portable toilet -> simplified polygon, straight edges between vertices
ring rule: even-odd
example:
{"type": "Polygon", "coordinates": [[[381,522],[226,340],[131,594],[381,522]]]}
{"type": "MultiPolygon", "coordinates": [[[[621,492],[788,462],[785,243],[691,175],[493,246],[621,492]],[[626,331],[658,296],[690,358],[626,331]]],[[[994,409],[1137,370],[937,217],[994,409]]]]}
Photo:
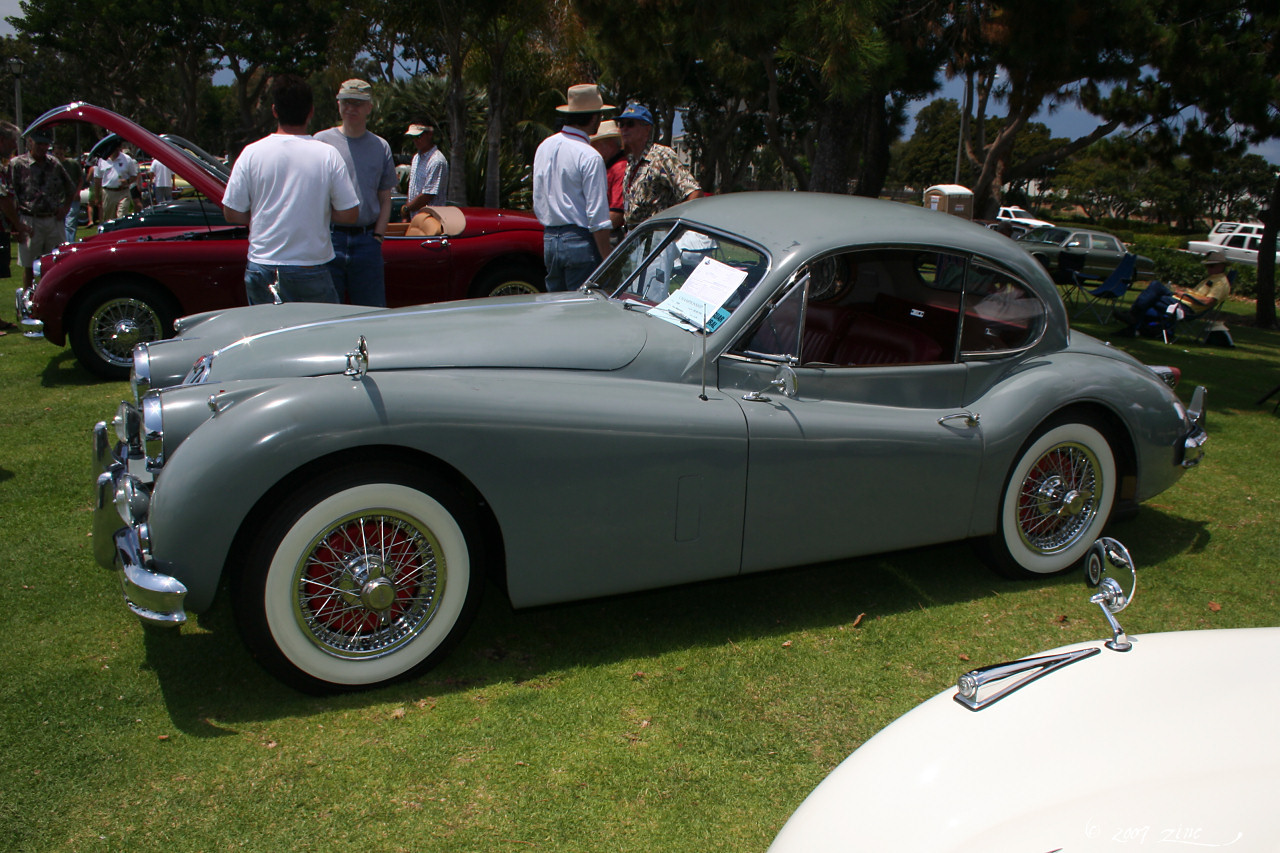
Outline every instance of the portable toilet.
{"type": "Polygon", "coordinates": [[[952,184],[928,187],[924,193],[924,208],[954,215],[967,219],[972,220],[973,216],[973,192],[964,186],[952,184]]]}

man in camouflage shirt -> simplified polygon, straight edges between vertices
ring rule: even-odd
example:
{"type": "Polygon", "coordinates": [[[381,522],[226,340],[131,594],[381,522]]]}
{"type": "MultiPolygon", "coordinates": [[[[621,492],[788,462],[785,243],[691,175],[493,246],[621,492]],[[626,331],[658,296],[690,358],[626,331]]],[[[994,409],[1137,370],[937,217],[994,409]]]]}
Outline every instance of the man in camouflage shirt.
{"type": "Polygon", "coordinates": [[[64,221],[74,193],[74,185],[60,162],[48,154],[52,140],[47,131],[39,130],[32,133],[28,140],[28,153],[16,156],[9,163],[11,185],[26,232],[19,246],[19,261],[24,270],[24,287],[30,287],[34,281],[33,268],[35,261],[65,241],[64,221]]]}
{"type": "Polygon", "coordinates": [[[703,192],[689,171],[681,164],[673,148],[651,142],[653,119],[648,107],[630,103],[617,120],[624,150],[628,156],[629,162],[624,183],[625,209],[624,215],[626,227],[632,229],[651,216],[680,202],[702,196],[703,192]]]}
{"type": "MultiPolygon", "coordinates": [[[[25,226],[21,222],[9,178],[8,160],[15,154],[22,132],[10,122],[0,120],[0,193],[0,254],[0,278],[10,278],[11,252],[10,233],[21,238],[25,232],[25,226]]],[[[18,327],[5,320],[0,319],[0,335],[18,327]]]]}

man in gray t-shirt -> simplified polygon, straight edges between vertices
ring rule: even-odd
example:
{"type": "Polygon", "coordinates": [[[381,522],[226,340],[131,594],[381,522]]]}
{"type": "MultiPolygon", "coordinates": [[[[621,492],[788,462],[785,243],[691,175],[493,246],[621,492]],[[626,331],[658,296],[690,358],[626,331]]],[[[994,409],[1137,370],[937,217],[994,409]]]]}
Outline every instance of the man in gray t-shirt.
{"type": "Polygon", "coordinates": [[[390,147],[385,140],[367,130],[368,119],[372,111],[371,85],[363,80],[351,79],[342,84],[337,96],[342,125],[316,133],[315,138],[332,146],[340,153],[354,182],[360,201],[359,215],[354,225],[331,225],[331,237],[335,256],[328,266],[340,298],[355,305],[386,306],[382,248],[391,211],[391,193],[398,183],[390,147]]]}

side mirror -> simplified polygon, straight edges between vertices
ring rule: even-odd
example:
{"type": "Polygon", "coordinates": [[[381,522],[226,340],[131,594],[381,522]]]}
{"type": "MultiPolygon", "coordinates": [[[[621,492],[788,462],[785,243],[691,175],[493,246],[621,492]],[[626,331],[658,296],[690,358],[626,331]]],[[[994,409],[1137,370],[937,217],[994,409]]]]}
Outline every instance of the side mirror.
{"type": "MultiPolygon", "coordinates": [[[[781,364],[777,368],[774,378],[769,383],[769,387],[780,391],[788,398],[795,399],[798,395],[798,378],[793,368],[786,364],[781,364]]],[[[770,402],[771,398],[758,391],[753,391],[743,395],[742,399],[747,401],[764,402],[770,402]]]]}

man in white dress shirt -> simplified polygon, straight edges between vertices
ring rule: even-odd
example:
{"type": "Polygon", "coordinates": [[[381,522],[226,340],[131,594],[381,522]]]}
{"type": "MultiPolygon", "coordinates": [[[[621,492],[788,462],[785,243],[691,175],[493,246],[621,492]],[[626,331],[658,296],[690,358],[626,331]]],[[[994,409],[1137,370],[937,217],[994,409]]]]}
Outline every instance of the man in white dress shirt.
{"type": "Polygon", "coordinates": [[[547,270],[546,284],[548,291],[577,290],[609,252],[611,224],[608,202],[606,165],[602,156],[590,143],[590,136],[598,130],[603,113],[615,108],[604,103],[595,84],[581,84],[570,87],[566,104],[556,110],[565,119],[563,128],[543,141],[536,151],[533,169],[533,202],[535,215],[544,227],[544,259],[547,270]]]}

